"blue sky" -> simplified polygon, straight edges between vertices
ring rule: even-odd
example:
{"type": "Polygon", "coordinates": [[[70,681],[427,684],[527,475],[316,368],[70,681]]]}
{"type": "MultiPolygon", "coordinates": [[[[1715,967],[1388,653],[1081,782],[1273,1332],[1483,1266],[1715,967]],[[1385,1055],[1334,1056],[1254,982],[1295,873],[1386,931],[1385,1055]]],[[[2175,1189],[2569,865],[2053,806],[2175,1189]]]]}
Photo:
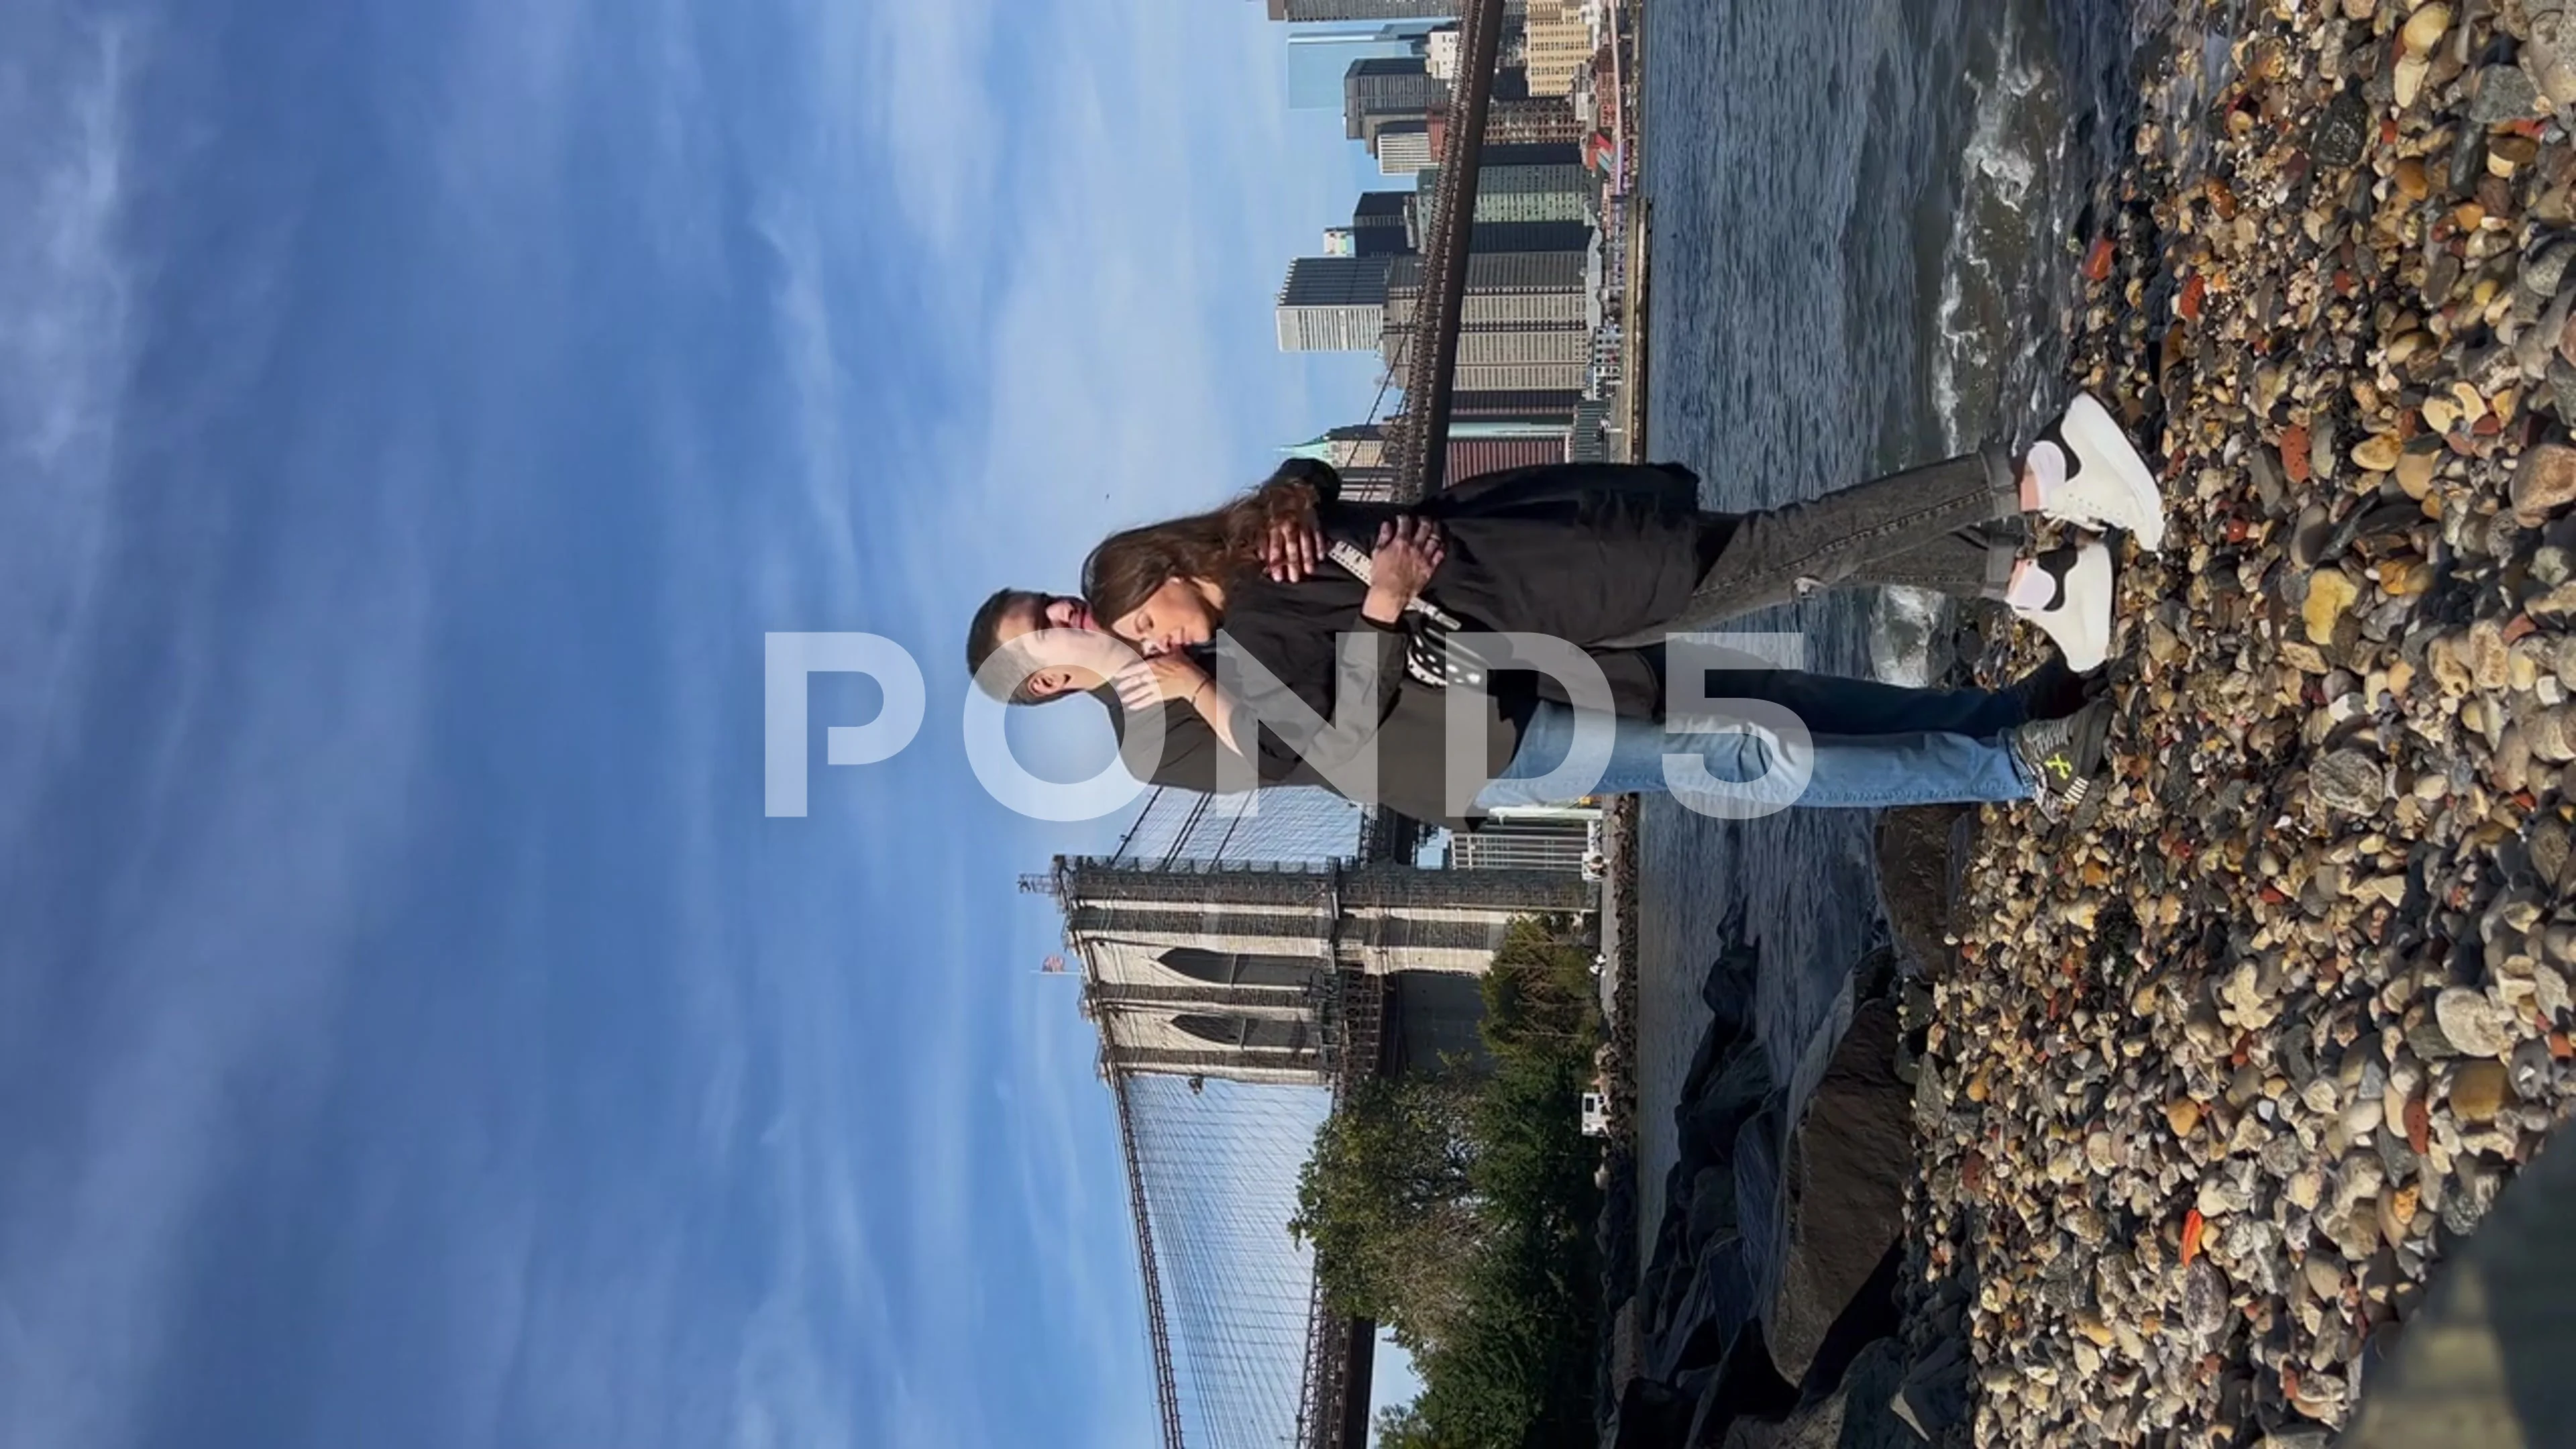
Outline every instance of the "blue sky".
{"type": "MultiPolygon", "coordinates": [[[[1256,479],[1278,445],[1356,415],[1374,390],[1364,363],[1278,355],[1267,305],[1284,263],[1349,211],[1355,169],[1335,115],[1285,110],[1277,33],[1241,0],[333,0],[19,0],[0,20],[0,621],[0,1440],[14,1446],[1137,1445],[1151,1406],[1108,1103],[1064,985],[1032,974],[1057,926],[1014,878],[1105,829],[1032,826],[983,799],[961,761],[959,623],[997,584],[1061,581],[1100,532],[1256,479]],[[760,639],[773,630],[872,629],[910,645],[929,673],[929,724],[897,762],[817,773],[808,820],[761,817],[760,639]]],[[[865,684],[819,686],[817,722],[866,716],[865,684]]]]}

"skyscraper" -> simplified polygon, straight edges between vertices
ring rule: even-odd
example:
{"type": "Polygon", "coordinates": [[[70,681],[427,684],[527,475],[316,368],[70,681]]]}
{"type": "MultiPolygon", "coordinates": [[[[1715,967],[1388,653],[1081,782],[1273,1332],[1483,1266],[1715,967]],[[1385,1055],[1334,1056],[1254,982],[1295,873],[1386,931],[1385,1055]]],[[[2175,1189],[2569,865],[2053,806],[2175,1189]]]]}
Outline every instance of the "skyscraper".
{"type": "Polygon", "coordinates": [[[1371,256],[1300,258],[1293,260],[1277,299],[1276,321],[1279,344],[1282,351],[1363,351],[1377,347],[1384,326],[1389,268],[1395,257],[1371,256]]]}
{"type": "Polygon", "coordinates": [[[1459,31],[1453,25],[1432,31],[1423,38],[1424,56],[1429,72],[1437,78],[1454,84],[1459,66],[1459,31]]]}
{"type": "Polygon", "coordinates": [[[1268,0],[1268,17],[1275,21],[1337,21],[1455,17],[1459,12],[1459,0],[1268,0]]]}
{"type": "MultiPolygon", "coordinates": [[[[1471,253],[1461,318],[1462,328],[1497,325],[1587,327],[1586,253],[1572,252],[1471,253]]],[[[1421,259],[1409,256],[1392,259],[1385,282],[1386,324],[1398,328],[1410,326],[1420,287],[1421,259]]]]}
{"type": "Polygon", "coordinates": [[[1342,104],[1344,75],[1354,59],[1427,55],[1424,36],[1433,22],[1406,21],[1369,28],[1290,27],[1285,49],[1288,100],[1291,110],[1338,109],[1342,104]]]}
{"type": "Polygon", "coordinates": [[[1308,458],[1331,464],[1341,476],[1343,502],[1392,502],[1394,471],[1388,455],[1384,425],[1372,423],[1337,427],[1308,442],[1282,449],[1283,456],[1308,458]]]}
{"type": "Polygon", "coordinates": [[[1432,109],[1446,104],[1450,92],[1447,84],[1430,75],[1423,59],[1408,57],[1360,59],[1351,63],[1344,77],[1344,107],[1347,135],[1350,139],[1373,140],[1377,131],[1391,122],[1422,119],[1432,109]]]}
{"type": "MultiPolygon", "coordinates": [[[[1460,392],[1530,391],[1573,392],[1585,387],[1591,336],[1585,253],[1581,251],[1470,253],[1453,383],[1460,392]]],[[[1401,376],[1409,360],[1423,264],[1417,256],[1395,258],[1390,270],[1381,352],[1390,371],[1401,376]]]]}
{"type": "Polygon", "coordinates": [[[1489,171],[1496,168],[1552,166],[1559,165],[1583,167],[1585,158],[1580,144],[1562,142],[1544,143],[1498,143],[1489,138],[1478,154],[1479,165],[1489,171]]]}
{"type": "MultiPolygon", "coordinates": [[[[1486,164],[1479,167],[1474,219],[1478,224],[1513,222],[1585,222],[1589,216],[1591,195],[1597,189],[1579,164],[1569,161],[1564,164],[1535,166],[1486,164]]],[[[1440,167],[1434,166],[1416,174],[1418,211],[1426,211],[1439,182],[1440,167]]],[[[1474,245],[1484,247],[1484,238],[1478,237],[1474,245]]]]}
{"type": "Polygon", "coordinates": [[[1525,220],[1488,222],[1479,220],[1472,226],[1470,252],[1488,254],[1511,253],[1582,253],[1596,235],[1594,228],[1580,220],[1525,220]]]}
{"type": "Polygon", "coordinates": [[[1352,241],[1350,255],[1365,256],[1400,254],[1414,249],[1411,236],[1416,197],[1411,193],[1398,191],[1374,191],[1363,193],[1355,207],[1349,229],[1352,241]]]}
{"type": "Polygon", "coordinates": [[[1426,123],[1421,121],[1391,122],[1379,130],[1375,150],[1383,175],[1409,175],[1434,164],[1435,148],[1426,123]]]}

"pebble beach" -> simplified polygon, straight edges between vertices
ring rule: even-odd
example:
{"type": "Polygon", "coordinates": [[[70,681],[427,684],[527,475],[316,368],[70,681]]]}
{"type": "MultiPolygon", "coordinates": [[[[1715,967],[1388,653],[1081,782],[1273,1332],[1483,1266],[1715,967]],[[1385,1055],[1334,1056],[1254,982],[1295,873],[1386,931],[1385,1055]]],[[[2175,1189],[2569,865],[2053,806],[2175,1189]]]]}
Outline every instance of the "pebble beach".
{"type": "MultiPolygon", "coordinates": [[[[1987,808],[1951,919],[1958,956],[1940,980],[1913,1103],[1921,1160],[1908,1205],[1911,1352],[1963,1339],[1973,1368],[1950,1443],[2322,1445],[2337,1432],[2450,1256],[2576,1100],[2570,847],[2576,804],[2576,278],[2576,13],[2537,3],[2284,0],[2273,5],[2179,5],[2141,53],[2142,126],[2068,261],[2084,278],[2067,379],[2109,401],[2166,476],[2170,532],[2158,556],[2127,549],[2112,670],[2114,779],[2073,821],[2050,825],[2028,806],[1987,808]]],[[[2046,641],[2021,629],[1978,666],[1997,681],[2042,658],[2046,641]]]]}

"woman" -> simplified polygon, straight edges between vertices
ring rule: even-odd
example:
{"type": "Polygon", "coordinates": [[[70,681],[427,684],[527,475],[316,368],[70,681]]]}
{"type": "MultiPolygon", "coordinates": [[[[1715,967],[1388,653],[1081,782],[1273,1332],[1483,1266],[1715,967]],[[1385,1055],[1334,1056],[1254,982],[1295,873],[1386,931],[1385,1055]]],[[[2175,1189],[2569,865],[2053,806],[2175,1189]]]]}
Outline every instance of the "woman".
{"type": "MultiPolygon", "coordinates": [[[[1478,479],[1426,503],[1412,517],[1327,501],[1307,480],[1279,479],[1223,510],[1121,534],[1096,549],[1084,572],[1091,611],[1116,633],[1163,660],[1213,640],[1220,625],[1259,666],[1238,701],[1191,666],[1164,669],[1154,693],[1217,691],[1226,744],[1249,760],[1287,751],[1329,773],[1369,751],[1378,763],[1375,798],[1422,818],[1448,820],[1527,800],[1514,786],[1546,776],[1574,736],[1576,710],[1502,683],[1483,704],[1482,760],[1450,759],[1443,692],[1407,675],[1406,618],[1429,589],[1439,609],[1477,628],[1549,635],[1586,648],[1611,646],[1664,627],[1707,623],[1826,584],[1903,582],[1998,592],[2068,645],[2070,659],[2098,663],[2109,633],[2108,553],[2098,545],[2027,561],[1980,526],[2025,512],[2162,539],[2163,519],[2152,476],[2097,402],[2081,397],[2014,472],[1994,453],[1952,460],[1789,508],[1747,516],[1699,513],[1686,473],[1575,465],[1478,479]],[[1372,537],[1368,580],[1331,568],[1290,584],[1263,575],[1278,517],[1317,509],[1327,532],[1345,543],[1372,537]],[[1490,781],[1463,813],[1451,773],[1490,781]],[[1371,643],[1345,652],[1335,641],[1355,631],[1371,643]],[[1335,712],[1368,690],[1371,709],[1335,712]]],[[[2037,797],[2052,816],[2082,798],[2100,758],[2108,711],[2099,707],[1986,739],[1879,721],[1889,734],[1815,737],[1814,773],[1798,803],[1857,806],[2037,797]]],[[[1667,755],[1694,760],[1707,774],[1691,790],[1700,808],[1777,774],[1779,738],[1754,727],[1679,736],[1631,721],[1618,727],[1603,790],[1663,789],[1667,755]]],[[[1753,790],[1740,794],[1757,805],[1787,803],[1753,790]]]]}

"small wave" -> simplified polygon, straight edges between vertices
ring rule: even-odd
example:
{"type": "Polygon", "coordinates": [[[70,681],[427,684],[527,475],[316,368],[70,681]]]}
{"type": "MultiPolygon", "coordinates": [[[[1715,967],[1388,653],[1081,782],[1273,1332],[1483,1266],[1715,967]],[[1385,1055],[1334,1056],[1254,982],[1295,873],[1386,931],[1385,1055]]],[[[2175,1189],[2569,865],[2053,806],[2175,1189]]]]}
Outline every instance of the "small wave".
{"type": "Polygon", "coordinates": [[[1867,627],[1872,676],[1883,682],[1917,688],[1929,687],[1946,669],[1947,661],[1939,656],[1949,626],[1949,602],[1939,593],[1908,587],[1881,588],[1867,627]]]}
{"type": "Polygon", "coordinates": [[[2031,294],[2030,264],[2036,243],[2045,232],[2046,186],[2062,137],[2052,120],[2058,109],[2049,71],[2039,58],[2022,53],[2022,28],[2009,7],[1997,36],[1994,75],[1977,83],[1970,136],[1964,148],[1959,194],[1934,313],[1930,387],[1936,420],[1949,451],[1961,451],[1984,432],[2004,388],[2003,372],[2022,341],[2019,302],[2031,294]]]}
{"type": "Polygon", "coordinates": [[[1994,79],[1981,89],[1972,136],[1963,153],[1973,175],[1994,183],[1993,196],[2007,206],[2018,206],[2040,173],[2039,139],[2029,128],[2018,124],[2023,105],[2039,87],[2043,74],[2034,63],[2015,64],[2009,50],[2015,35],[2008,25],[1998,42],[2005,50],[2005,58],[1994,79]]]}

